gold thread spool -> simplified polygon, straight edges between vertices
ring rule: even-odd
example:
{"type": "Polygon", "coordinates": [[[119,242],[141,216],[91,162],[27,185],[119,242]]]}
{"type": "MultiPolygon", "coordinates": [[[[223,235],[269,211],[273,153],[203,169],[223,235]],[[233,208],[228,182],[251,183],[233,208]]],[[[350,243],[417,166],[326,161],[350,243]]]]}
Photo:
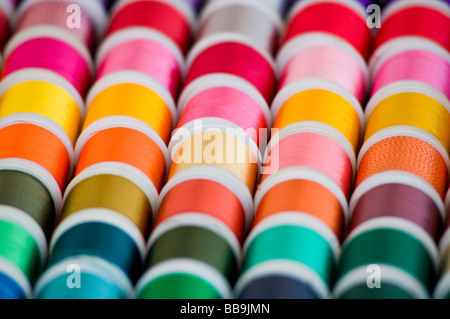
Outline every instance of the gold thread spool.
{"type": "Polygon", "coordinates": [[[88,177],[80,181],[67,192],[65,202],[61,218],[63,220],[70,216],[75,214],[80,211],[90,208],[103,208],[110,209],[127,217],[136,224],[144,236],[146,236],[152,219],[151,215],[152,208],[147,196],[135,183],[125,177],[109,174],[104,174],[88,177]]]}

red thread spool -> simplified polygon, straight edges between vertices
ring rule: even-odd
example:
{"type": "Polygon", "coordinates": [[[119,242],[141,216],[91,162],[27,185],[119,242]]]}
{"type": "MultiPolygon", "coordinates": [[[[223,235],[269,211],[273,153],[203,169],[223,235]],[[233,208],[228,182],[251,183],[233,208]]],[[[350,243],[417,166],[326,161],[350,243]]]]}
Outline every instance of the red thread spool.
{"type": "Polygon", "coordinates": [[[242,243],[246,224],[246,216],[241,202],[233,191],[220,183],[215,181],[204,179],[190,179],[172,186],[161,194],[159,209],[155,225],[156,227],[163,222],[175,216],[190,213],[195,213],[204,214],[219,220],[227,226],[234,234],[238,240],[242,243]]]}
{"type": "Polygon", "coordinates": [[[274,174],[281,170],[291,167],[306,167],[311,168],[327,175],[338,185],[347,197],[349,196],[356,167],[356,159],[352,147],[349,142],[334,136],[331,132],[328,132],[324,129],[303,127],[295,124],[282,129],[279,133],[273,137],[271,142],[268,147],[264,170],[261,179],[262,182],[270,175],[274,174]]]}
{"type": "Polygon", "coordinates": [[[395,129],[384,129],[373,135],[365,144],[361,150],[358,161],[359,170],[356,182],[356,189],[364,180],[381,173],[393,171],[401,171],[416,175],[420,177],[434,187],[441,197],[444,198],[448,183],[448,155],[445,149],[435,137],[428,133],[422,131],[418,132],[413,128],[406,129],[402,129],[402,133],[394,132],[395,129]]]}
{"type": "Polygon", "coordinates": [[[126,125],[120,126],[101,127],[101,122],[107,122],[100,120],[97,124],[84,131],[80,137],[76,147],[76,151],[78,162],[76,173],[77,175],[87,168],[97,164],[114,162],[121,163],[134,167],[146,175],[152,182],[159,193],[166,176],[168,157],[167,151],[163,142],[157,135],[148,129],[127,127],[126,125]]]}
{"type": "Polygon", "coordinates": [[[247,132],[257,145],[259,145],[259,133],[261,129],[268,127],[268,121],[264,112],[259,103],[255,100],[247,93],[236,88],[224,86],[220,86],[203,90],[191,98],[184,108],[183,113],[180,119],[178,127],[182,126],[197,119],[212,117],[224,119],[235,123],[247,132]]]}
{"type": "Polygon", "coordinates": [[[272,62],[269,56],[241,41],[235,40],[228,40],[215,42],[220,38],[212,40],[208,37],[207,41],[198,42],[196,46],[192,49],[188,59],[189,70],[185,80],[185,87],[198,78],[209,74],[220,73],[231,74],[246,80],[258,89],[268,103],[270,103],[275,91],[276,83],[276,78],[272,62]]]}
{"type": "Polygon", "coordinates": [[[37,164],[51,174],[63,193],[65,188],[73,167],[73,152],[69,141],[67,141],[54,131],[49,130],[41,126],[34,124],[15,121],[0,125],[0,159],[19,159],[28,161],[37,164]]]}
{"type": "Polygon", "coordinates": [[[183,6],[189,10],[182,10],[183,3],[178,1],[176,6],[173,2],[168,2],[153,0],[138,0],[130,1],[126,0],[117,3],[111,16],[110,23],[107,33],[109,35],[119,30],[130,27],[141,27],[150,28],[161,32],[169,37],[177,44],[181,51],[186,52],[191,42],[191,23],[193,14],[187,5],[183,6]],[[190,12],[189,17],[187,12],[190,12]]]}
{"type": "Polygon", "coordinates": [[[368,58],[371,50],[372,34],[366,23],[366,16],[364,8],[356,1],[351,0],[335,2],[336,1],[303,0],[292,8],[287,24],[287,29],[283,41],[283,45],[297,36],[305,33],[314,32],[326,33],[334,35],[343,39],[350,43],[363,57],[368,58]]]}
{"type": "Polygon", "coordinates": [[[439,1],[398,1],[390,6],[384,13],[382,19],[382,26],[378,33],[375,45],[376,49],[391,40],[401,37],[409,36],[429,39],[439,44],[447,50],[450,50],[450,8],[446,3],[439,1]]]}
{"type": "Polygon", "coordinates": [[[5,64],[3,69],[2,78],[12,73],[22,69],[33,68],[45,69],[53,72],[63,77],[71,83],[81,96],[85,96],[91,81],[93,67],[89,52],[82,46],[68,42],[56,33],[52,34],[50,32],[44,36],[35,36],[31,29],[16,35],[8,44],[5,50],[5,64]],[[60,57],[64,58],[55,58],[55,56],[60,57]]]}
{"type": "Polygon", "coordinates": [[[354,209],[352,221],[350,227],[350,231],[352,231],[361,225],[368,221],[383,217],[396,218],[405,220],[415,224],[427,232],[432,239],[437,243],[440,237],[443,227],[443,216],[439,208],[431,197],[418,188],[413,186],[402,184],[393,184],[390,183],[378,186],[368,191],[358,199],[354,209]]]}

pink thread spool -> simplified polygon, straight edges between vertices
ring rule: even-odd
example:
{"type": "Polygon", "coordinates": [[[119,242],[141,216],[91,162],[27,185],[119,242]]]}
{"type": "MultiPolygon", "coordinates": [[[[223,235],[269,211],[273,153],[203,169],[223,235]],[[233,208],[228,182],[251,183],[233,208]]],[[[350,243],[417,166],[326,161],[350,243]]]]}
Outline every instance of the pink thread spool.
{"type": "Polygon", "coordinates": [[[356,159],[352,148],[349,142],[335,136],[331,130],[327,129],[325,125],[315,124],[292,124],[273,136],[266,152],[265,166],[261,180],[262,183],[267,177],[287,168],[294,167],[300,167],[314,170],[320,173],[327,175],[336,182],[347,198],[349,197],[353,180],[356,170],[356,159]]]}
{"type": "Polygon", "coordinates": [[[267,103],[271,102],[276,86],[276,78],[273,63],[269,55],[259,50],[246,42],[226,36],[219,36],[217,37],[211,37],[199,42],[194,46],[189,55],[187,64],[189,69],[185,81],[185,87],[195,80],[203,76],[213,74],[225,74],[232,75],[245,80],[256,88],[262,95],[265,99],[267,103]]]}
{"type": "Polygon", "coordinates": [[[61,76],[70,82],[77,91],[84,97],[90,84],[93,71],[93,64],[90,58],[90,54],[84,46],[75,42],[73,43],[68,42],[56,32],[52,32],[48,30],[47,34],[39,36],[33,29],[29,29],[12,38],[5,49],[5,63],[2,75],[2,79],[10,74],[23,69],[34,68],[49,70],[61,76]]]}
{"type": "Polygon", "coordinates": [[[401,85],[414,86],[422,85],[430,87],[440,92],[450,99],[450,54],[438,45],[430,41],[423,39],[404,38],[391,41],[376,51],[372,59],[370,65],[373,77],[373,95],[388,86],[397,86],[401,85]]]}
{"type": "Polygon", "coordinates": [[[45,29],[49,27],[63,30],[86,45],[87,48],[91,49],[95,46],[95,42],[99,40],[102,36],[104,28],[106,24],[106,15],[105,10],[101,4],[96,1],[88,0],[76,0],[69,2],[61,0],[30,0],[22,3],[17,12],[17,17],[15,27],[15,32],[17,33],[26,29],[34,27],[44,28],[45,29]],[[70,25],[70,23],[76,23],[75,19],[70,21],[70,15],[72,11],[68,11],[71,5],[77,5],[80,10],[80,16],[79,25],[70,25]]]}
{"type": "Polygon", "coordinates": [[[312,78],[325,80],[337,84],[346,90],[358,100],[362,105],[365,101],[368,84],[368,71],[364,60],[358,52],[344,41],[336,40],[329,44],[330,36],[312,35],[301,36],[292,41],[281,50],[278,56],[277,62],[280,75],[279,88],[280,92],[284,90],[292,90],[298,83],[307,81],[312,78]]]}
{"type": "Polygon", "coordinates": [[[248,133],[253,140],[259,145],[259,137],[260,129],[266,128],[270,125],[267,117],[269,113],[267,105],[264,112],[259,102],[243,90],[234,87],[226,86],[219,86],[205,89],[199,92],[190,99],[184,107],[183,113],[180,119],[178,128],[192,121],[203,118],[219,118],[227,120],[236,124],[248,133]]]}
{"type": "Polygon", "coordinates": [[[193,26],[194,28],[195,15],[192,8],[186,2],[177,0],[168,2],[157,0],[123,0],[117,2],[116,6],[113,8],[107,33],[109,35],[121,29],[132,27],[140,27],[152,29],[161,32],[173,40],[184,54],[187,50],[191,41],[193,26]]]}
{"type": "Polygon", "coordinates": [[[168,90],[174,99],[177,98],[184,71],[184,63],[182,54],[174,43],[167,37],[159,33],[141,28],[131,28],[120,31],[117,31],[106,39],[101,46],[97,58],[97,80],[117,72],[128,71],[137,72],[150,77],[158,81],[164,88],[168,90]]]}

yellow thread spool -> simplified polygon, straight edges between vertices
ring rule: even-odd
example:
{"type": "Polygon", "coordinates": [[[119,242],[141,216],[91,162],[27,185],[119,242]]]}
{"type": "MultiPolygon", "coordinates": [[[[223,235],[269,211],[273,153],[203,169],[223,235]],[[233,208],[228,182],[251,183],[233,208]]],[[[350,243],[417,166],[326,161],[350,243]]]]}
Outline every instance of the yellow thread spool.
{"type": "Polygon", "coordinates": [[[73,144],[74,144],[78,136],[82,115],[76,102],[70,94],[58,85],[48,82],[34,80],[32,81],[27,81],[16,84],[6,90],[0,99],[0,118],[13,114],[23,112],[40,114],[52,120],[62,127],[69,137],[73,144]]]}
{"type": "Polygon", "coordinates": [[[412,126],[420,128],[432,134],[439,140],[448,152],[450,151],[450,113],[442,104],[428,95],[412,92],[406,92],[389,96],[376,105],[372,110],[367,110],[367,115],[368,119],[365,136],[365,142],[377,132],[383,129],[391,126],[404,125],[412,126]]]}
{"type": "Polygon", "coordinates": [[[352,145],[355,152],[358,148],[363,124],[361,119],[357,112],[350,102],[334,92],[322,89],[310,89],[298,93],[289,98],[281,107],[278,112],[275,119],[274,128],[281,129],[293,123],[304,121],[315,121],[324,123],[333,127],[343,134],[352,145]]]}
{"type": "Polygon", "coordinates": [[[142,85],[131,83],[122,83],[108,87],[95,96],[89,106],[83,128],[84,130],[95,121],[110,116],[127,116],[135,118],[142,121],[154,129],[163,140],[168,143],[172,131],[173,115],[162,97],[161,97],[154,91],[142,85]]]}

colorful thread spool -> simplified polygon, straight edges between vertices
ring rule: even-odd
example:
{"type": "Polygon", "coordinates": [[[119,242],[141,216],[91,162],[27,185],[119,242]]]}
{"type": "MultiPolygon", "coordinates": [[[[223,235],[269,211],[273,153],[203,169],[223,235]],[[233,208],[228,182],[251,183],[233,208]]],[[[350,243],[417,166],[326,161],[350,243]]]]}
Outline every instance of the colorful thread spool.
{"type": "Polygon", "coordinates": [[[433,241],[426,236],[424,231],[419,228],[413,227],[412,224],[388,218],[365,223],[353,231],[344,244],[341,255],[339,266],[340,278],[336,284],[334,294],[336,298],[350,298],[355,295],[354,289],[358,292],[360,297],[369,298],[428,298],[436,268],[437,256],[437,250],[433,241]],[[367,270],[369,265],[379,265],[383,274],[383,283],[381,289],[369,289],[367,285],[367,270]],[[387,290],[383,289],[386,284],[387,290]]]}
{"type": "MultiPolygon", "coordinates": [[[[245,282],[247,276],[255,277],[257,272],[267,274],[267,268],[276,269],[272,274],[286,273],[306,281],[313,286],[316,294],[324,298],[328,297],[333,274],[333,268],[336,261],[339,245],[336,238],[330,229],[316,219],[303,215],[288,213],[283,213],[268,218],[253,229],[246,241],[243,251],[244,258],[240,281],[245,282]],[[308,242],[304,245],[300,244],[308,242]]],[[[238,295],[242,288],[242,284],[238,281],[235,290],[238,295]]]]}
{"type": "Polygon", "coordinates": [[[366,15],[365,10],[359,2],[355,1],[327,1],[325,2],[317,0],[302,0],[292,7],[287,19],[287,26],[282,44],[284,45],[297,36],[310,32],[327,33],[343,39],[350,43],[363,57],[368,58],[371,50],[372,34],[366,23],[366,15]],[[341,22],[346,20],[346,24],[341,22]]]}
{"type": "Polygon", "coordinates": [[[112,265],[99,258],[88,256],[77,256],[77,257],[65,259],[61,262],[51,266],[46,269],[37,282],[34,289],[36,299],[66,299],[70,300],[79,299],[124,299],[131,298],[132,294],[132,285],[122,272],[112,265]],[[76,287],[77,282],[72,282],[75,288],[70,288],[68,284],[67,270],[74,269],[74,265],[78,266],[80,270],[80,287],[76,287]]]}
{"type": "Polygon", "coordinates": [[[64,141],[55,132],[38,125],[22,123],[20,124],[13,124],[10,122],[0,126],[0,142],[2,146],[0,153],[0,159],[15,158],[19,160],[32,162],[38,165],[50,173],[54,180],[58,185],[61,193],[63,192],[67,181],[72,172],[73,164],[73,151],[69,141],[64,141]]]}
{"type": "Polygon", "coordinates": [[[257,88],[269,104],[275,91],[276,77],[274,71],[273,60],[268,54],[233,36],[223,36],[219,35],[214,37],[210,37],[202,41],[196,43],[190,52],[187,58],[187,65],[189,70],[184,83],[187,86],[196,79],[209,74],[221,73],[234,75],[247,81],[257,88]]]}
{"type": "Polygon", "coordinates": [[[177,1],[165,2],[149,0],[125,0],[117,2],[112,10],[109,26],[107,32],[107,36],[117,31],[125,28],[137,26],[156,30],[166,35],[176,43],[182,52],[186,52],[191,41],[191,30],[194,26],[194,13],[191,7],[183,1],[177,1]]]}
{"type": "Polygon", "coordinates": [[[425,85],[440,92],[448,98],[450,98],[449,80],[447,75],[450,68],[450,55],[447,51],[435,44],[425,41],[421,41],[405,39],[402,42],[392,41],[385,47],[380,48],[378,53],[372,61],[371,65],[373,77],[373,94],[390,85],[401,85],[402,81],[406,81],[405,85],[425,85]]]}
{"type": "Polygon", "coordinates": [[[264,100],[259,101],[245,91],[241,90],[237,84],[233,86],[217,86],[201,89],[191,95],[183,107],[182,115],[179,121],[178,128],[192,121],[204,118],[219,118],[232,122],[240,127],[248,133],[255,143],[259,146],[261,130],[267,127],[270,120],[269,109],[264,100]]]}
{"type": "Polygon", "coordinates": [[[136,297],[142,299],[156,299],[167,298],[171,299],[186,298],[206,298],[210,299],[227,298],[231,295],[230,281],[233,277],[236,270],[239,253],[239,244],[229,228],[216,219],[196,214],[184,214],[166,220],[155,228],[148,242],[149,252],[148,265],[153,265],[144,274],[136,287],[136,297]],[[190,234],[191,241],[185,247],[186,238],[179,240],[177,236],[186,232],[190,234]],[[157,248],[163,239],[174,248],[161,250],[157,248]],[[163,289],[162,283],[171,283],[163,289]],[[168,240],[175,236],[175,240],[168,240]],[[204,253],[209,250],[212,253],[204,253]]]}
{"type": "Polygon", "coordinates": [[[212,165],[224,169],[233,173],[239,177],[247,186],[251,193],[253,194],[257,177],[259,170],[260,156],[258,148],[251,138],[227,121],[219,121],[218,119],[213,121],[194,121],[176,131],[169,145],[169,151],[172,157],[172,163],[168,179],[170,180],[174,175],[183,170],[190,167],[200,165],[212,165]],[[231,127],[233,132],[229,131],[231,127]]]}
{"type": "Polygon", "coordinates": [[[15,72],[4,79],[0,85],[0,117],[4,117],[10,115],[20,113],[32,113],[46,121],[50,119],[63,129],[74,145],[79,131],[79,126],[84,115],[84,105],[81,97],[76,90],[72,87],[70,83],[52,72],[44,70],[21,70],[15,72]]]}
{"type": "Polygon", "coordinates": [[[450,30],[450,10],[448,4],[440,1],[429,1],[425,2],[419,1],[398,1],[393,3],[383,12],[382,21],[382,26],[378,33],[375,45],[376,49],[391,40],[407,36],[423,38],[431,40],[446,49],[450,51],[450,38],[449,34],[450,30]]]}
{"type": "Polygon", "coordinates": [[[348,207],[346,197],[340,188],[329,177],[324,174],[320,174],[307,168],[297,168],[293,167],[284,169],[269,177],[259,185],[258,190],[255,196],[255,216],[253,224],[255,227],[266,219],[284,212],[297,212],[300,214],[308,214],[320,220],[329,227],[340,241],[343,239],[345,226],[349,218],[348,207]]]}
{"type": "Polygon", "coordinates": [[[110,121],[103,120],[96,122],[96,125],[84,131],[78,140],[76,148],[77,160],[77,165],[76,176],[85,169],[94,165],[100,165],[103,163],[118,163],[128,165],[137,169],[149,179],[154,184],[154,193],[159,192],[164,181],[169,162],[169,156],[165,144],[156,133],[144,128],[130,126],[125,124],[121,125],[112,125],[110,121]]]}
{"type": "Polygon", "coordinates": [[[167,102],[158,92],[150,88],[148,84],[143,81],[137,81],[130,83],[118,77],[105,77],[93,86],[87,98],[88,109],[82,130],[83,131],[87,130],[90,126],[103,119],[107,120],[116,117],[125,117],[137,120],[142,124],[146,125],[155,131],[164,142],[168,144],[173,126],[177,118],[177,112],[174,103],[167,102]]]}
{"type": "Polygon", "coordinates": [[[159,82],[159,86],[169,91],[169,94],[175,99],[177,98],[180,85],[184,70],[183,71],[184,64],[183,57],[177,46],[168,38],[152,30],[147,30],[143,28],[127,28],[127,29],[116,32],[108,37],[102,44],[97,55],[97,80],[117,72],[129,72],[133,79],[136,73],[150,77],[153,80],[159,82]]]}
{"type": "Polygon", "coordinates": [[[424,179],[435,188],[442,198],[444,197],[448,179],[448,157],[447,153],[436,139],[432,136],[423,132],[416,132],[412,129],[408,130],[404,129],[401,134],[393,130],[385,129],[372,136],[363,147],[360,153],[358,161],[359,171],[356,183],[356,188],[366,179],[376,174],[388,171],[405,171],[416,175],[424,179]]]}
{"type": "Polygon", "coordinates": [[[330,36],[324,35],[319,35],[314,33],[297,37],[284,46],[278,54],[277,63],[279,78],[279,94],[283,94],[283,91],[299,91],[295,89],[303,82],[307,82],[311,79],[319,78],[332,83],[336,84],[347,91],[358,100],[361,104],[365,102],[367,91],[369,75],[365,61],[355,49],[344,41],[334,39],[330,36]]]}
{"type": "Polygon", "coordinates": [[[435,99],[432,94],[425,94],[425,92],[412,92],[415,90],[410,88],[409,92],[402,92],[395,94],[388,94],[384,99],[380,100],[382,95],[373,99],[366,109],[366,114],[367,122],[365,136],[365,142],[377,132],[389,127],[402,126],[412,126],[423,130],[431,134],[440,141],[448,152],[450,149],[450,132],[446,124],[450,117],[450,103],[443,104],[439,99],[435,99]]]}
{"type": "Polygon", "coordinates": [[[44,30],[57,28],[55,29],[63,30],[68,37],[72,36],[80,40],[88,49],[93,49],[95,42],[101,38],[105,28],[107,19],[105,9],[98,1],[75,0],[71,3],[61,0],[42,0],[24,1],[17,10],[15,28],[15,32],[18,33],[28,28],[32,28],[44,30]],[[73,19],[69,21],[70,15],[75,10],[70,8],[70,4],[78,5],[80,14],[79,21],[73,19]],[[79,22],[79,27],[70,27],[73,23],[75,26],[79,22]],[[69,13],[67,9],[72,9],[69,13]]]}
{"type": "Polygon", "coordinates": [[[90,84],[93,68],[91,59],[88,51],[79,43],[72,44],[66,40],[56,32],[49,32],[44,35],[33,34],[35,29],[28,29],[14,37],[9,41],[5,51],[5,64],[2,74],[2,78],[21,69],[36,68],[52,71],[61,76],[71,83],[81,96],[85,95],[90,84]],[[55,55],[59,55],[65,57],[62,59],[55,59],[55,55]]]}
{"type": "Polygon", "coordinates": [[[272,107],[272,113],[276,114],[273,127],[280,130],[295,124],[296,123],[304,123],[315,122],[325,124],[335,131],[336,134],[351,143],[352,147],[355,152],[359,149],[361,134],[365,124],[363,112],[359,104],[353,105],[337,93],[326,89],[324,85],[315,89],[306,89],[294,94],[281,105],[277,100],[272,107]]]}
{"type": "Polygon", "coordinates": [[[37,222],[31,217],[19,209],[2,205],[0,216],[1,240],[0,259],[1,266],[0,277],[0,286],[7,289],[0,291],[0,297],[13,299],[18,298],[32,298],[31,283],[33,283],[38,272],[44,263],[47,252],[47,245],[45,235],[37,222]]]}
{"type": "Polygon", "coordinates": [[[270,175],[276,174],[280,170],[291,167],[307,167],[325,174],[329,176],[341,189],[347,198],[351,189],[353,177],[356,173],[356,159],[352,149],[348,142],[340,140],[334,136],[332,132],[328,131],[324,128],[311,126],[306,128],[299,125],[294,124],[283,129],[273,137],[266,150],[267,154],[261,180],[263,182],[270,175]]]}
{"type": "Polygon", "coordinates": [[[200,18],[199,29],[197,35],[197,42],[209,36],[217,34],[234,34],[251,42],[256,46],[261,49],[272,55],[276,53],[279,35],[283,24],[278,14],[268,6],[261,2],[255,1],[251,2],[215,0],[209,3],[204,9],[200,18]]]}
{"type": "Polygon", "coordinates": [[[193,167],[182,171],[175,175],[166,185],[160,194],[158,201],[158,214],[155,223],[155,227],[162,223],[167,219],[184,214],[193,212],[210,216],[219,220],[229,228],[234,234],[239,242],[242,242],[253,218],[253,206],[252,197],[246,186],[233,174],[226,171],[207,166],[202,167],[193,167]]]}

